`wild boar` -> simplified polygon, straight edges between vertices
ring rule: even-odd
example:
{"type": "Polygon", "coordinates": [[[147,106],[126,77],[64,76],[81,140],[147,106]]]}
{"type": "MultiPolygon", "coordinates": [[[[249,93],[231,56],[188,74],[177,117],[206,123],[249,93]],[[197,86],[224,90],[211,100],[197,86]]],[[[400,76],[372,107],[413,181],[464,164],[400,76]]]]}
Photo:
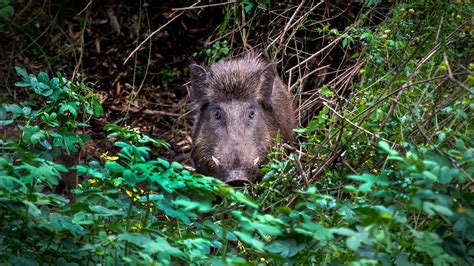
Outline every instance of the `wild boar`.
{"type": "Polygon", "coordinates": [[[277,73],[275,64],[252,54],[250,54],[238,59],[229,60],[214,64],[207,68],[196,64],[190,65],[190,72],[192,85],[190,95],[193,103],[197,111],[192,134],[193,145],[191,151],[191,157],[198,172],[209,176],[213,176],[233,185],[252,182],[259,176],[259,166],[267,161],[266,155],[275,141],[276,133],[280,131],[281,141],[288,143],[293,142],[293,130],[296,125],[292,97],[279,77],[277,73]]]}

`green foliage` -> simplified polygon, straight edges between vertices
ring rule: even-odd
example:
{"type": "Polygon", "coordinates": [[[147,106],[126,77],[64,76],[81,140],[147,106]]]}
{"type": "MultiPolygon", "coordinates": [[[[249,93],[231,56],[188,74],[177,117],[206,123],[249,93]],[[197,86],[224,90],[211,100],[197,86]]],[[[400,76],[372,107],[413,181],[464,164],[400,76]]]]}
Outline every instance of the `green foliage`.
{"type": "Polygon", "coordinates": [[[168,66],[164,66],[157,74],[159,77],[165,88],[169,86],[170,84],[174,84],[177,82],[178,78],[188,74],[186,72],[176,68],[171,68],[168,66]]]}
{"type": "Polygon", "coordinates": [[[47,73],[41,72],[36,76],[32,74],[28,74],[24,69],[16,67],[17,73],[22,79],[16,86],[29,88],[32,93],[29,101],[13,104],[0,104],[0,125],[17,125],[22,132],[20,145],[26,149],[33,149],[35,152],[48,151],[41,156],[55,156],[60,152],[54,148],[62,148],[68,155],[71,152],[77,152],[79,148],[87,138],[87,135],[79,136],[75,131],[80,127],[87,127],[87,121],[93,116],[99,116],[103,115],[102,107],[96,95],[94,95],[88,87],[83,84],[74,83],[67,80],[60,74],[50,79],[47,73]]]}
{"type": "MultiPolygon", "coordinates": [[[[230,49],[226,40],[222,41],[218,41],[214,42],[211,46],[204,51],[208,62],[208,64],[211,64],[217,62],[226,56],[229,55],[230,49]]],[[[195,53],[192,55],[196,57],[205,54],[202,52],[199,53],[195,53]]]]}
{"type": "MultiPolygon", "coordinates": [[[[263,179],[259,184],[237,190],[213,178],[191,173],[178,163],[152,157],[151,149],[158,147],[169,148],[165,141],[153,139],[132,128],[109,125],[105,127],[114,146],[100,161],[81,162],[70,168],[58,164],[57,155],[78,151],[88,137],[82,133],[90,118],[104,114],[98,99],[84,84],[69,81],[59,74],[51,79],[45,72],[33,75],[17,67],[21,81],[15,85],[26,88],[31,96],[29,101],[0,105],[0,126],[8,127],[0,143],[0,262],[10,264],[218,264],[378,264],[389,265],[436,264],[473,265],[474,198],[473,189],[474,158],[472,113],[473,109],[471,25],[455,30],[472,12],[472,7],[460,4],[435,7],[416,3],[395,4],[392,14],[379,29],[355,26],[340,40],[344,48],[363,47],[357,55],[366,60],[359,71],[360,81],[351,85],[352,95],[342,108],[336,110],[327,103],[339,97],[331,86],[323,86],[319,92],[326,105],[306,127],[295,130],[302,145],[289,155],[279,144],[270,152],[270,162],[262,168],[263,179]],[[73,191],[74,201],[50,192],[68,170],[75,170],[86,179],[73,191]],[[449,76],[448,66],[454,74],[455,80],[449,76]],[[439,23],[442,17],[448,18],[446,23],[439,23]]],[[[218,60],[226,50],[219,44],[208,55],[209,60],[218,60]]],[[[252,1],[243,1],[249,14],[256,9],[252,1]]],[[[328,27],[324,30],[333,35],[341,35],[328,27]]],[[[375,5],[379,1],[368,1],[369,6],[375,5]]]]}
{"type": "Polygon", "coordinates": [[[8,23],[13,19],[15,12],[14,8],[10,4],[10,0],[0,0],[0,33],[4,32],[6,23],[8,23]]]}

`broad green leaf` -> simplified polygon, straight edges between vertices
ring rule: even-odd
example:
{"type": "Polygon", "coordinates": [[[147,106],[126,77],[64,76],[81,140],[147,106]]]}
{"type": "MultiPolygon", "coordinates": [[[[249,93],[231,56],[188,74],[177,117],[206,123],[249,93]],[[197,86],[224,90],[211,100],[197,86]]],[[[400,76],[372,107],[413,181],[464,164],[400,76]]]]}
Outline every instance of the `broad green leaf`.
{"type": "Polygon", "coordinates": [[[352,236],[356,234],[357,233],[353,230],[348,228],[340,227],[342,228],[335,228],[331,229],[331,232],[335,234],[346,236],[352,236]]]}
{"type": "Polygon", "coordinates": [[[12,20],[14,16],[14,8],[11,6],[5,6],[1,8],[0,9],[0,20],[2,20],[6,22],[8,22],[12,20]]]}
{"type": "Polygon", "coordinates": [[[208,202],[201,202],[193,201],[187,198],[183,197],[179,197],[178,199],[173,201],[173,205],[177,205],[175,206],[181,207],[185,210],[195,210],[199,212],[200,213],[204,213],[208,212],[212,210],[212,205],[208,202]]]}
{"type": "Polygon", "coordinates": [[[165,238],[158,237],[154,239],[153,240],[143,244],[144,250],[145,253],[150,254],[158,254],[165,253],[170,256],[177,257],[184,257],[185,254],[180,250],[177,248],[170,245],[168,241],[167,242],[165,238]]]}
{"type": "Polygon", "coordinates": [[[104,112],[101,104],[97,98],[98,97],[94,97],[93,100],[93,112],[94,116],[98,117],[102,117],[104,114],[104,112]]]}
{"type": "Polygon", "coordinates": [[[45,72],[40,72],[38,75],[38,81],[45,84],[49,84],[50,80],[48,74],[45,72]]]}
{"type": "Polygon", "coordinates": [[[0,7],[6,6],[10,4],[11,0],[0,0],[0,7]]]}
{"type": "Polygon", "coordinates": [[[134,186],[137,182],[137,177],[135,173],[129,169],[125,169],[123,172],[123,176],[124,180],[128,182],[130,185],[134,186]]]}
{"type": "Polygon", "coordinates": [[[23,183],[18,179],[11,176],[4,175],[0,175],[0,188],[7,190],[8,192],[12,192],[17,189],[24,192],[26,191],[26,187],[24,183],[23,183]]]}
{"type": "Polygon", "coordinates": [[[287,239],[289,240],[281,241],[283,240],[278,240],[274,241],[268,245],[265,246],[265,250],[266,250],[272,253],[281,255],[285,258],[289,258],[294,256],[305,247],[305,243],[298,243],[293,239],[287,239]]]}
{"type": "Polygon", "coordinates": [[[11,124],[15,121],[11,119],[7,120],[0,120],[0,126],[3,126],[11,124]]]}
{"type": "Polygon", "coordinates": [[[465,217],[464,216],[460,216],[454,224],[453,227],[454,232],[459,233],[457,234],[463,235],[465,232],[467,228],[467,222],[465,217]]]}
{"type": "Polygon", "coordinates": [[[236,231],[232,232],[243,242],[251,246],[255,249],[261,251],[262,251],[264,246],[264,242],[263,242],[258,239],[253,237],[249,234],[245,232],[236,231]]]}
{"type": "Polygon", "coordinates": [[[105,163],[105,167],[111,171],[111,172],[116,173],[121,173],[126,169],[123,166],[116,162],[108,161],[105,163]]]}
{"type": "Polygon", "coordinates": [[[433,215],[437,213],[445,216],[449,216],[453,215],[453,212],[448,208],[444,206],[435,204],[427,201],[425,202],[423,202],[423,208],[429,215],[433,215]]]}
{"type": "Polygon", "coordinates": [[[103,206],[97,205],[91,205],[90,204],[89,209],[97,215],[104,217],[108,217],[119,216],[121,217],[126,215],[126,214],[123,210],[119,209],[115,210],[107,208],[103,206]]]}
{"type": "Polygon", "coordinates": [[[29,78],[29,77],[25,69],[17,66],[15,66],[15,69],[18,75],[22,77],[24,80],[28,80],[29,78]]]}
{"type": "Polygon", "coordinates": [[[122,233],[117,236],[117,239],[122,241],[126,241],[138,246],[143,247],[144,247],[148,244],[154,242],[150,237],[151,236],[143,234],[135,233],[122,233]]]}
{"type": "Polygon", "coordinates": [[[392,156],[397,156],[399,153],[391,148],[389,144],[387,142],[383,141],[379,141],[378,144],[381,149],[387,153],[392,156]]]}

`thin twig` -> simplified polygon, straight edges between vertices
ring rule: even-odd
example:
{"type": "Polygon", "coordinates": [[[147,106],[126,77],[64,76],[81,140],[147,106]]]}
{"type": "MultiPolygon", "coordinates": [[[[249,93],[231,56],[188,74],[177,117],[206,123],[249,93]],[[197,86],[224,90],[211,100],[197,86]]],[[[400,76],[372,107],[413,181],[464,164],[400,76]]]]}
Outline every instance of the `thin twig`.
{"type": "Polygon", "coordinates": [[[382,137],[363,128],[357,125],[351,121],[340,114],[326,103],[327,102],[323,102],[321,103],[339,117],[347,122],[358,129],[366,133],[375,138],[383,140],[390,143],[394,143],[382,137]]]}
{"type": "Polygon", "coordinates": [[[283,39],[285,34],[289,28],[290,27],[290,23],[292,22],[296,15],[303,6],[305,2],[305,0],[303,0],[299,5],[296,10],[290,18],[290,19],[286,25],[280,36],[280,45],[283,41],[283,39]]]}
{"type": "Polygon", "coordinates": [[[77,12],[77,16],[81,15],[84,11],[88,9],[88,7],[92,4],[93,0],[90,0],[86,6],[85,5],[84,9],[82,9],[78,14],[77,12]]]}
{"type": "Polygon", "coordinates": [[[221,6],[224,5],[237,3],[240,1],[227,1],[229,2],[219,3],[210,4],[198,6],[183,7],[179,8],[173,8],[170,10],[175,11],[179,11],[188,10],[204,8],[211,7],[221,6]]]}
{"type": "Polygon", "coordinates": [[[285,73],[287,73],[297,68],[306,63],[315,57],[331,47],[339,42],[342,38],[343,35],[344,37],[344,34],[342,34],[339,36],[330,43],[324,47],[324,48],[313,54],[309,57],[302,61],[302,62],[286,71],[285,73]]]}
{"type": "MultiPolygon", "coordinates": [[[[169,18],[171,18],[166,23],[161,26],[156,30],[153,32],[134,49],[125,60],[123,64],[126,64],[129,59],[146,43],[149,39],[159,32],[165,27],[168,25],[183,14],[184,14],[185,10],[183,10],[176,15],[177,11],[172,12],[168,17],[169,18]]],[[[193,7],[197,5],[197,4],[201,2],[199,1],[190,6],[191,7],[193,7]]]]}
{"type": "Polygon", "coordinates": [[[460,87],[466,91],[470,93],[472,93],[472,91],[461,82],[455,78],[454,77],[453,73],[450,66],[446,53],[443,54],[445,63],[448,71],[448,77],[453,81],[460,87]]]}

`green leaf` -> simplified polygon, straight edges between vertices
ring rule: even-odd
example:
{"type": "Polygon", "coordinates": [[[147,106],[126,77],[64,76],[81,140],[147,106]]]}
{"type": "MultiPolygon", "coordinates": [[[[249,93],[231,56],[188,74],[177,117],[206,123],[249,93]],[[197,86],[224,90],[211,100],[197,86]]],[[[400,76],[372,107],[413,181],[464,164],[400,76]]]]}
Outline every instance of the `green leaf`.
{"type": "Polygon", "coordinates": [[[327,240],[332,238],[332,231],[318,223],[317,223],[309,221],[302,223],[300,226],[295,228],[295,232],[301,233],[312,237],[317,240],[327,240]]]}
{"type": "Polygon", "coordinates": [[[57,77],[53,77],[55,78],[52,78],[49,82],[50,87],[54,89],[60,89],[60,81],[57,77]]]}
{"type": "Polygon", "coordinates": [[[334,94],[329,88],[327,85],[325,85],[321,87],[320,92],[320,93],[322,96],[330,98],[334,96],[334,94]]]}
{"type": "Polygon", "coordinates": [[[346,38],[345,37],[342,41],[342,47],[345,48],[347,47],[348,43],[348,39],[346,38]]]}
{"type": "Polygon", "coordinates": [[[372,32],[363,32],[365,33],[361,34],[360,39],[363,40],[371,41],[373,38],[373,36],[372,32]]]}
{"type": "Polygon", "coordinates": [[[274,241],[268,245],[265,246],[265,249],[270,252],[275,254],[279,254],[285,258],[289,258],[294,256],[305,247],[305,243],[298,243],[293,239],[287,239],[289,240],[281,241],[283,240],[278,240],[274,241]]]}
{"type": "MultiPolygon", "coordinates": [[[[166,239],[159,237],[158,237],[150,241],[142,244],[145,253],[150,254],[156,254],[156,253],[163,255],[163,253],[169,256],[178,257],[184,257],[185,254],[180,250],[177,248],[170,245],[166,240],[166,239]]],[[[171,262],[166,263],[166,261],[165,260],[165,264],[169,264],[171,262]]]]}
{"type": "Polygon", "coordinates": [[[171,168],[174,170],[181,170],[183,169],[183,165],[179,164],[181,163],[176,162],[172,162],[171,164],[171,168]]]}
{"type": "Polygon", "coordinates": [[[371,174],[365,173],[361,175],[349,175],[348,178],[357,181],[364,182],[363,184],[359,186],[359,190],[362,192],[366,193],[370,191],[373,184],[377,182],[377,177],[371,174]]]}
{"type": "Polygon", "coordinates": [[[352,185],[348,185],[344,186],[344,189],[349,192],[356,192],[358,191],[357,188],[352,185]]]}
{"type": "Polygon", "coordinates": [[[467,222],[465,217],[464,216],[460,216],[458,220],[454,223],[453,227],[453,231],[461,235],[465,234],[465,233],[467,229],[467,222]]]}
{"type": "Polygon", "coordinates": [[[34,144],[35,144],[45,139],[46,138],[45,135],[44,131],[40,130],[42,131],[39,131],[33,134],[30,138],[31,143],[34,144]]]}
{"type": "Polygon", "coordinates": [[[13,119],[10,119],[6,120],[0,120],[0,126],[3,126],[8,125],[13,123],[14,121],[13,119]]]}
{"type": "Polygon", "coordinates": [[[0,8],[0,20],[2,20],[6,22],[10,22],[13,19],[14,15],[14,8],[11,6],[6,6],[2,8],[0,8]]]}
{"type": "Polygon", "coordinates": [[[22,108],[22,112],[24,116],[27,116],[31,114],[31,107],[27,106],[26,106],[22,108]]]}
{"type": "Polygon", "coordinates": [[[378,144],[381,149],[387,153],[392,156],[397,156],[400,154],[397,151],[393,150],[387,142],[383,141],[379,141],[378,144]]]}
{"type": "Polygon", "coordinates": [[[0,0],[0,7],[6,6],[10,4],[11,0],[0,0]]]}
{"type": "MultiPolygon", "coordinates": [[[[255,209],[258,209],[258,205],[249,199],[243,194],[239,192],[235,192],[235,191],[231,189],[226,191],[230,191],[231,193],[232,198],[237,201],[255,209]]],[[[222,185],[227,187],[230,188],[227,185],[222,185]]]]}
{"type": "Polygon", "coordinates": [[[358,250],[362,243],[369,244],[374,240],[369,239],[369,235],[367,230],[368,229],[359,227],[358,230],[358,232],[352,236],[348,237],[346,240],[346,244],[349,249],[356,251],[358,250]]]}
{"type": "Polygon", "coordinates": [[[50,87],[50,86],[44,83],[40,82],[31,82],[32,85],[35,92],[36,93],[45,97],[46,97],[50,96],[53,92],[53,91],[50,87]]]}
{"type": "Polygon", "coordinates": [[[268,235],[273,236],[277,236],[281,234],[282,232],[280,228],[276,226],[270,225],[268,224],[258,223],[257,230],[260,234],[262,237],[266,237],[268,235]]]}
{"type": "Polygon", "coordinates": [[[70,101],[66,102],[60,103],[59,113],[63,115],[65,115],[68,111],[71,115],[76,116],[77,116],[78,112],[77,113],[78,107],[78,102],[73,101],[70,101]]]}
{"type": "Polygon", "coordinates": [[[67,169],[52,162],[37,158],[35,161],[39,163],[39,167],[28,163],[22,163],[18,168],[19,170],[23,170],[27,171],[21,176],[21,181],[27,184],[32,184],[34,180],[35,185],[44,184],[49,185],[49,186],[58,184],[58,180],[61,176],[60,171],[66,173],[67,169]]]}
{"type": "Polygon", "coordinates": [[[251,246],[255,249],[261,251],[262,251],[264,247],[264,243],[261,241],[253,237],[249,234],[245,232],[235,231],[234,230],[234,234],[243,242],[250,245],[251,246]]]}
{"type": "Polygon", "coordinates": [[[105,163],[105,167],[109,170],[114,173],[121,173],[126,169],[123,166],[116,162],[113,162],[109,161],[105,163]]]}
{"type": "Polygon", "coordinates": [[[123,210],[119,209],[115,210],[107,208],[103,206],[97,205],[91,205],[90,204],[89,209],[97,215],[99,216],[106,217],[118,216],[122,217],[126,216],[126,214],[123,210]]]}
{"type": "Polygon", "coordinates": [[[135,233],[123,233],[119,235],[118,235],[117,239],[121,241],[126,241],[143,248],[146,245],[152,242],[155,242],[149,237],[151,236],[143,234],[135,233]]]}
{"type": "Polygon", "coordinates": [[[426,201],[424,202],[423,203],[423,208],[429,215],[433,215],[436,213],[446,216],[450,216],[453,215],[453,212],[448,208],[444,206],[435,204],[431,202],[426,201]]]}
{"type": "Polygon", "coordinates": [[[228,55],[230,51],[231,50],[227,47],[222,47],[220,50],[223,55],[228,55]]]}
{"type": "Polygon", "coordinates": [[[30,79],[29,78],[29,77],[25,69],[17,66],[15,66],[15,69],[18,75],[22,77],[25,81],[30,79]]]}
{"type": "Polygon", "coordinates": [[[10,255],[12,256],[10,258],[12,265],[33,266],[37,266],[39,265],[34,259],[30,257],[26,257],[10,255]]]}
{"type": "Polygon", "coordinates": [[[183,210],[187,211],[192,210],[196,210],[200,213],[206,213],[211,211],[212,207],[210,203],[208,202],[203,202],[193,201],[185,197],[179,197],[178,199],[173,201],[173,205],[175,205],[182,208],[183,210]]]}
{"type": "Polygon", "coordinates": [[[17,189],[24,192],[26,191],[26,187],[24,183],[22,183],[19,179],[9,176],[4,175],[0,175],[0,188],[3,189],[7,190],[8,192],[12,192],[17,189]]]}
{"type": "Polygon", "coordinates": [[[123,172],[123,176],[124,180],[128,182],[130,185],[134,186],[137,182],[137,176],[129,169],[125,169],[123,172]]]}
{"type": "Polygon", "coordinates": [[[168,201],[162,200],[158,202],[157,203],[157,207],[161,210],[167,215],[171,217],[180,219],[184,224],[189,225],[191,222],[190,218],[193,218],[198,217],[195,214],[189,211],[184,210],[180,209],[175,209],[170,205],[168,201]]]}
{"type": "Polygon", "coordinates": [[[16,81],[15,86],[20,87],[28,87],[32,85],[28,82],[17,82],[16,81]]]}
{"type": "Polygon", "coordinates": [[[38,75],[38,81],[45,84],[46,85],[50,83],[50,80],[48,74],[45,72],[40,72],[38,75]]]}
{"type": "Polygon", "coordinates": [[[38,142],[42,145],[42,146],[48,150],[51,150],[52,148],[52,147],[48,140],[47,139],[43,139],[38,142]]]}
{"type": "Polygon", "coordinates": [[[397,255],[396,260],[396,262],[395,260],[397,266],[415,266],[415,264],[411,263],[409,260],[408,256],[406,254],[402,253],[402,254],[397,255]]]}
{"type": "Polygon", "coordinates": [[[59,132],[62,136],[63,141],[63,145],[61,145],[65,150],[68,155],[69,155],[71,151],[73,152],[77,152],[78,150],[78,146],[80,146],[83,142],[80,136],[72,132],[69,132],[67,128],[61,128],[59,132]]]}
{"type": "Polygon", "coordinates": [[[348,237],[350,238],[346,239],[346,244],[348,248],[354,251],[356,251],[358,250],[360,246],[362,241],[358,237],[354,236],[352,237],[348,237]]]}
{"type": "Polygon", "coordinates": [[[93,100],[93,112],[94,116],[98,117],[102,117],[104,114],[104,112],[101,104],[97,98],[98,97],[94,97],[93,100]]]}
{"type": "Polygon", "coordinates": [[[253,3],[249,1],[251,0],[244,0],[245,6],[244,8],[245,12],[245,13],[249,13],[252,9],[253,7],[253,3]]]}
{"type": "Polygon", "coordinates": [[[437,176],[432,173],[429,171],[423,171],[423,173],[422,173],[425,178],[429,180],[434,182],[437,181],[438,181],[438,180],[437,176]]]}
{"type": "Polygon", "coordinates": [[[439,171],[439,182],[443,184],[447,184],[451,182],[453,178],[459,174],[459,170],[457,169],[451,169],[450,167],[446,166],[442,166],[439,171]]]}

